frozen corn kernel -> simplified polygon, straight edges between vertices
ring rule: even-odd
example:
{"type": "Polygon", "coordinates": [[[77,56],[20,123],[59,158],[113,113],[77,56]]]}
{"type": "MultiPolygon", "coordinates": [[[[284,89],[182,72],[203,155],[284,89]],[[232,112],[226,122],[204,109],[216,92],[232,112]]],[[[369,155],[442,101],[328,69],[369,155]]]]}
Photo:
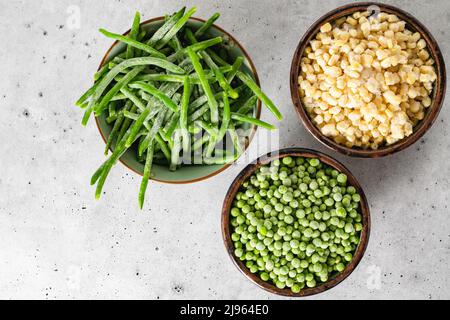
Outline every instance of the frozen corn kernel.
{"type": "Polygon", "coordinates": [[[330,23],[325,23],[327,24],[322,25],[320,29],[321,32],[324,33],[330,32],[332,29],[332,27],[330,23]]]}
{"type": "Polygon", "coordinates": [[[341,18],[333,23],[327,23],[321,26],[320,31],[307,48],[301,62],[301,73],[299,77],[299,90],[307,112],[321,132],[340,144],[368,149],[375,149],[383,145],[394,143],[412,134],[414,126],[425,117],[425,110],[431,106],[431,96],[437,76],[433,61],[427,48],[427,44],[420,34],[406,29],[406,23],[393,14],[380,13],[376,16],[368,16],[367,12],[357,12],[350,16],[341,18]]]}

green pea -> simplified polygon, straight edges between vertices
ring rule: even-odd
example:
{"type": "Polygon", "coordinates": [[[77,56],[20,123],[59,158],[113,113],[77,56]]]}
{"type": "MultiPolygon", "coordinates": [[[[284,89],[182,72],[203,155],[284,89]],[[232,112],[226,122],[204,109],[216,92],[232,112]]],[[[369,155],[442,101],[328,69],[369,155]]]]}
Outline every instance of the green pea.
{"type": "Polygon", "coordinates": [[[317,190],[319,186],[318,185],[317,181],[314,180],[310,182],[309,187],[310,189],[314,191],[315,190],[317,190]]]}
{"type": "Polygon", "coordinates": [[[335,268],[337,268],[335,269],[339,272],[341,272],[345,269],[345,265],[342,263],[338,263],[335,268]]]}
{"type": "Polygon", "coordinates": [[[334,200],[331,198],[327,198],[326,200],[325,198],[324,204],[328,206],[329,207],[333,206],[334,204],[334,200]]]}
{"type": "Polygon", "coordinates": [[[338,193],[334,193],[336,194],[333,194],[333,200],[336,202],[341,202],[342,200],[342,194],[338,193]]]}
{"type": "Polygon", "coordinates": [[[308,159],[310,160],[308,161],[311,166],[315,167],[319,166],[320,162],[320,160],[316,158],[310,158],[312,159],[308,159]]]}
{"type": "Polygon", "coordinates": [[[310,288],[312,288],[316,286],[316,281],[313,279],[308,281],[307,280],[306,285],[310,288]]]}
{"type": "Polygon", "coordinates": [[[305,200],[302,200],[302,205],[307,208],[311,207],[311,201],[307,199],[303,199],[305,200]]]}
{"type": "Polygon", "coordinates": [[[290,215],[286,215],[284,219],[284,221],[288,224],[292,224],[294,222],[294,218],[290,215]]]}
{"type": "Polygon", "coordinates": [[[282,160],[283,164],[288,165],[292,164],[293,162],[293,161],[292,157],[286,157],[282,158],[282,160]]]}
{"type": "Polygon", "coordinates": [[[243,250],[241,249],[236,249],[234,253],[237,258],[238,256],[238,258],[242,256],[243,256],[243,250]]]}
{"type": "Polygon", "coordinates": [[[337,175],[336,180],[339,182],[337,183],[344,184],[347,182],[347,175],[346,175],[342,173],[341,173],[337,175]]]}
{"type": "Polygon", "coordinates": [[[299,186],[299,188],[302,193],[306,193],[306,192],[308,189],[308,185],[305,183],[301,183],[299,186]]]}
{"type": "Polygon", "coordinates": [[[361,198],[359,194],[356,193],[352,195],[352,200],[355,202],[360,202],[361,200],[361,198]]]}

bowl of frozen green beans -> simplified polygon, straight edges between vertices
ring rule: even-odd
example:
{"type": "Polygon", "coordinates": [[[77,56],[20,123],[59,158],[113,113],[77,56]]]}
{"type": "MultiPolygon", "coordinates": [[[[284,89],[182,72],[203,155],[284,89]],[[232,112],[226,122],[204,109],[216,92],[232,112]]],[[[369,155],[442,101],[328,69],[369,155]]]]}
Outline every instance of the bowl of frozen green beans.
{"type": "Polygon", "coordinates": [[[260,287],[274,294],[293,297],[303,297],[320,293],[337,285],[352,273],[361,260],[367,247],[370,231],[370,216],[368,203],[363,191],[357,180],[345,166],[329,156],[313,150],[297,148],[289,148],[265,155],[243,169],[231,185],[226,196],[222,211],[222,234],[227,251],[237,268],[249,279],[260,287]]]}
{"type": "Polygon", "coordinates": [[[197,11],[195,7],[188,10],[184,8],[170,15],[149,20],[141,23],[140,14],[136,13],[131,30],[123,34],[117,34],[103,29],[99,31],[105,36],[116,41],[107,52],[94,76],[94,83],[75,104],[85,111],[82,122],[84,126],[93,114],[106,145],[104,153],[109,156],[91,178],[91,184],[96,186],[96,198],[100,197],[106,179],[114,164],[119,161],[135,172],[143,176],[138,198],[142,209],[149,179],[170,183],[191,183],[214,176],[229,167],[248,147],[258,127],[274,131],[275,126],[260,119],[262,104],[268,109],[276,120],[282,120],[281,112],[260,88],[257,72],[248,54],[233,36],[213,23],[221,16],[217,13],[205,21],[192,16],[197,11]]]}

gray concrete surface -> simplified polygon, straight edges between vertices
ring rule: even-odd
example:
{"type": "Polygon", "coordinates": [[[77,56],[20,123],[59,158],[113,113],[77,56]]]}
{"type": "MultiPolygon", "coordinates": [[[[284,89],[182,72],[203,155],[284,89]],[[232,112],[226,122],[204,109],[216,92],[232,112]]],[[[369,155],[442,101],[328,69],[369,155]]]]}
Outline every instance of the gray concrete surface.
{"type": "MultiPolygon", "coordinates": [[[[209,180],[192,185],[167,185],[151,182],[145,211],[137,210],[136,197],[140,179],[120,164],[113,170],[105,189],[106,193],[100,201],[95,201],[88,179],[102,161],[103,143],[93,122],[86,128],[80,126],[81,112],[72,104],[88,86],[102,56],[111,43],[96,31],[101,26],[120,33],[129,28],[135,10],[140,10],[145,19],[173,11],[185,4],[198,6],[197,16],[205,18],[217,10],[223,14],[219,24],[236,36],[254,59],[264,89],[280,106],[286,118],[280,126],[281,147],[302,146],[325,151],[339,159],[355,173],[366,191],[372,210],[372,233],[367,253],[357,270],[339,286],[312,299],[407,299],[450,299],[450,234],[449,197],[450,115],[447,101],[435,125],[419,143],[395,156],[377,160],[350,159],[325,149],[300,125],[291,103],[288,80],[291,58],[300,37],[319,16],[347,1],[280,0],[188,1],[159,0],[143,1],[97,1],[63,0],[25,1],[11,0],[3,3],[0,12],[0,31],[2,35],[0,93],[0,298],[62,299],[66,298],[205,299],[277,299],[246,280],[235,268],[224,250],[220,230],[220,210],[226,189],[241,167],[236,166],[209,180]],[[77,8],[81,11],[79,27],[73,18],[77,8]]],[[[390,2],[417,16],[434,34],[448,62],[450,52],[450,1],[399,0],[390,2]]],[[[252,144],[252,156],[265,153],[269,147],[252,144]]],[[[266,110],[263,119],[274,120],[266,110]]]]}

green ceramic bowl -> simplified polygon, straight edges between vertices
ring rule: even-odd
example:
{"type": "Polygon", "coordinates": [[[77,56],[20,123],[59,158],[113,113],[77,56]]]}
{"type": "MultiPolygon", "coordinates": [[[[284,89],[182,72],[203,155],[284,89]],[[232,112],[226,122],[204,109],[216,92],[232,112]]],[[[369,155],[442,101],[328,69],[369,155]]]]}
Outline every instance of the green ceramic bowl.
{"type": "MultiPolygon", "coordinates": [[[[183,166],[173,173],[165,166],[154,164],[152,172],[152,180],[168,183],[190,183],[200,181],[216,175],[228,168],[232,164],[218,165],[193,165],[183,166]]],[[[210,29],[207,35],[213,37],[222,36],[227,44],[228,54],[232,60],[240,56],[244,56],[243,70],[250,75],[251,75],[259,86],[259,81],[255,67],[249,56],[245,50],[234,37],[218,26],[213,25],[210,29]]],[[[144,167],[137,159],[136,149],[131,148],[124,154],[120,160],[126,167],[142,176],[144,167]]],[[[124,43],[115,42],[107,52],[100,65],[99,69],[104,65],[125,49],[124,43]]],[[[158,17],[146,21],[141,24],[141,28],[151,34],[155,32],[163,23],[165,17],[158,17]]],[[[106,116],[103,115],[96,118],[97,126],[104,141],[108,137],[113,127],[106,122],[106,116]]],[[[204,23],[204,20],[196,18],[191,18],[187,24],[191,29],[196,30],[204,23]]],[[[256,131],[256,127],[253,127],[249,136],[245,144],[245,149],[249,145],[256,131]]],[[[261,110],[261,104],[258,100],[254,116],[259,119],[261,110]]],[[[127,35],[130,31],[128,31],[123,35],[127,35]]]]}

